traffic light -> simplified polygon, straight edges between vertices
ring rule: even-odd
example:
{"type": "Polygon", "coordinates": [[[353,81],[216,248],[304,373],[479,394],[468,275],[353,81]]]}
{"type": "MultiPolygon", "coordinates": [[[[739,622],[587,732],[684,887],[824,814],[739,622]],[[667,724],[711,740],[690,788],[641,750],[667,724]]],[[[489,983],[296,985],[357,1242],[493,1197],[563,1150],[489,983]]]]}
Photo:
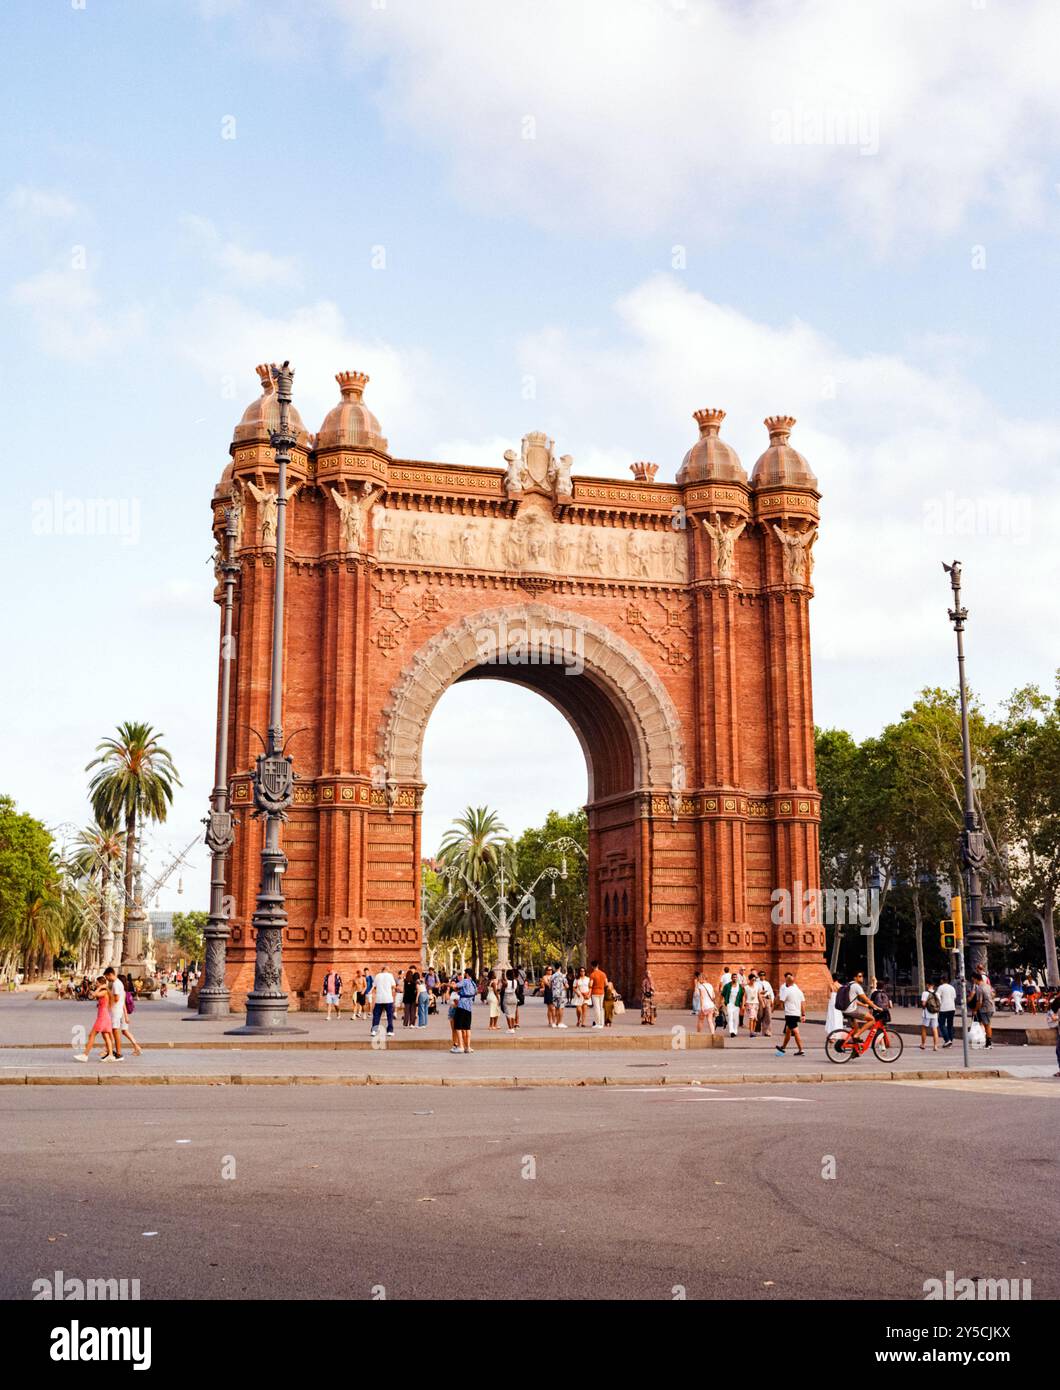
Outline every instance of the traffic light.
{"type": "Polygon", "coordinates": [[[960,941],[963,939],[963,920],[962,901],[960,896],[957,895],[951,898],[951,912],[957,940],[960,941]]]}
{"type": "Polygon", "coordinates": [[[952,918],[944,920],[940,923],[940,937],[942,949],[950,952],[958,950],[963,940],[963,924],[962,901],[959,895],[951,898],[951,908],[952,918]]]}

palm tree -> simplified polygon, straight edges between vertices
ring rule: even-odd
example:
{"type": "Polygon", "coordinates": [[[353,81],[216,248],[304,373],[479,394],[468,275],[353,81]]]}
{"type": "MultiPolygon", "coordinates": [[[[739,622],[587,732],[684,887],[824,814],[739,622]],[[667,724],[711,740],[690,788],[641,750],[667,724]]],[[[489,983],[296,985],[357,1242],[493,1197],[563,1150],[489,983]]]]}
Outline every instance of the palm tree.
{"type": "Polygon", "coordinates": [[[132,909],[138,829],[143,820],[165,821],[175,786],[182,785],[170,754],[158,741],[160,737],[148,723],[126,722],[118,725],[116,738],[106,738],[97,745],[98,756],[87,765],[86,770],[97,769],[90,782],[89,791],[93,812],[100,825],[124,823],[125,831],[124,895],[126,924],[132,909]]]}
{"type": "Polygon", "coordinates": [[[502,865],[509,866],[511,861],[512,843],[508,832],[496,813],[485,807],[468,807],[444,835],[439,850],[439,857],[444,867],[457,871],[454,882],[458,894],[453,911],[462,917],[471,940],[473,973],[477,976],[484,962],[484,930],[485,912],[480,900],[468,885],[468,881],[481,895],[490,888],[502,865]]]}
{"type": "MultiPolygon", "coordinates": [[[[89,884],[86,906],[97,918],[96,941],[101,951],[104,937],[109,928],[110,888],[117,875],[124,856],[125,837],[114,818],[105,814],[101,819],[79,831],[69,861],[74,877],[89,884]],[[93,911],[94,904],[98,904],[98,911],[93,911]]],[[[102,959],[98,962],[104,966],[110,962],[102,959]]]]}

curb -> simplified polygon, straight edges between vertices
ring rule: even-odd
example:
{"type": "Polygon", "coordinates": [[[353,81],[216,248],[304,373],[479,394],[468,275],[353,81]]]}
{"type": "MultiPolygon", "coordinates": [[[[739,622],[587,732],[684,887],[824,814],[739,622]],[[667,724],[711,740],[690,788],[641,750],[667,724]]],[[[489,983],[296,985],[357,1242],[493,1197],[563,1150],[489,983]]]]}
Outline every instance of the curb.
{"type": "MultiPolygon", "coordinates": [[[[725,1044],[722,1034],[716,1034],[712,1041],[708,1035],[686,1034],[683,1047],[673,1048],[673,1034],[664,1031],[656,1034],[611,1036],[593,1035],[589,1038],[536,1036],[514,1039],[502,1037],[496,1041],[475,1037],[476,1050],[485,1054],[500,1051],[586,1052],[607,1051],[703,1051],[724,1050],[725,1044]]],[[[418,1051],[449,1052],[451,1045],[449,1037],[427,1039],[404,1038],[400,1041],[393,1040],[385,1046],[373,1045],[369,1039],[300,1040],[296,1041],[247,1039],[236,1041],[218,1039],[192,1040],[141,1041],[142,1051],[235,1051],[249,1053],[272,1051],[316,1051],[363,1052],[418,1051]]],[[[0,1047],[3,1051],[71,1049],[68,1041],[41,1043],[3,1043],[0,1047]]]]}
{"type": "Polygon", "coordinates": [[[209,1074],[203,1075],[44,1075],[0,1076],[0,1086],[28,1085],[33,1086],[216,1086],[227,1085],[256,1086],[425,1086],[511,1088],[603,1087],[608,1088],[683,1087],[710,1088],[726,1085],[770,1085],[800,1083],[865,1082],[937,1080],[1014,1079],[1002,1068],[970,1071],[937,1069],[897,1073],[892,1071],[785,1074],[733,1074],[722,1076],[637,1078],[608,1076],[576,1077],[471,1077],[443,1076],[423,1077],[363,1074],[358,1076],[209,1074]]]}

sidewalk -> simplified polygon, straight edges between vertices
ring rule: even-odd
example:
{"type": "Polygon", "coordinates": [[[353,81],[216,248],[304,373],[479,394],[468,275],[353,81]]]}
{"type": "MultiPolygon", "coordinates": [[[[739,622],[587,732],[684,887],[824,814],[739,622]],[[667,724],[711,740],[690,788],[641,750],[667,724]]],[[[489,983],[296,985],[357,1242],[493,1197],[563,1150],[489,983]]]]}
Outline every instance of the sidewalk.
{"type": "MultiPolygon", "coordinates": [[[[638,1014],[622,1019],[613,1030],[548,1029],[539,1000],[527,1003],[519,1032],[489,1034],[485,1009],[476,1006],[471,1055],[451,1054],[446,1017],[432,1018],[426,1030],[403,1029],[398,1021],[393,1039],[382,1036],[372,1043],[367,1022],[329,1021],[321,1014],[291,1014],[291,1028],[305,1030],[290,1039],[230,1037],[224,1031],[242,1022],[236,1014],[228,1021],[188,1021],[182,998],[139,1005],[132,1028],[145,1051],[137,1058],[126,1042],[123,1062],[99,1063],[98,1050],[86,1064],[73,1060],[92,1021],[93,1005],[55,1001],[41,1002],[17,996],[0,997],[0,1085],[187,1084],[492,1085],[623,1086],[764,1084],[964,1078],[960,1047],[922,1053],[911,1038],[898,1062],[887,1066],[869,1054],[839,1066],[824,1058],[824,1024],[809,1021],[804,1029],[805,1056],[777,1056],[774,1038],[711,1038],[694,1034],[694,1018],[683,1011],[662,1011],[656,1027],[641,1027],[638,1014]]],[[[976,1078],[1011,1075],[1049,1078],[1055,1069],[1052,1057],[1035,1049],[1005,1047],[970,1054],[976,1078]]]]}

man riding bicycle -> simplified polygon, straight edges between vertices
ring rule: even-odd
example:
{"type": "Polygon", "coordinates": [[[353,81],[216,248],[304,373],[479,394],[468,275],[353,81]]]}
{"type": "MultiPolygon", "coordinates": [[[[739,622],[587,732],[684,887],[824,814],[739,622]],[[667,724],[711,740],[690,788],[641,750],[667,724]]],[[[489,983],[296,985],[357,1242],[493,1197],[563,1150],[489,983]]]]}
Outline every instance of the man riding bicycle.
{"type": "Polygon", "coordinates": [[[876,1011],[864,988],[864,976],[862,971],[858,971],[846,987],[846,1002],[843,1008],[844,1019],[852,1026],[848,1042],[853,1042],[876,1017],[876,1011]]]}

